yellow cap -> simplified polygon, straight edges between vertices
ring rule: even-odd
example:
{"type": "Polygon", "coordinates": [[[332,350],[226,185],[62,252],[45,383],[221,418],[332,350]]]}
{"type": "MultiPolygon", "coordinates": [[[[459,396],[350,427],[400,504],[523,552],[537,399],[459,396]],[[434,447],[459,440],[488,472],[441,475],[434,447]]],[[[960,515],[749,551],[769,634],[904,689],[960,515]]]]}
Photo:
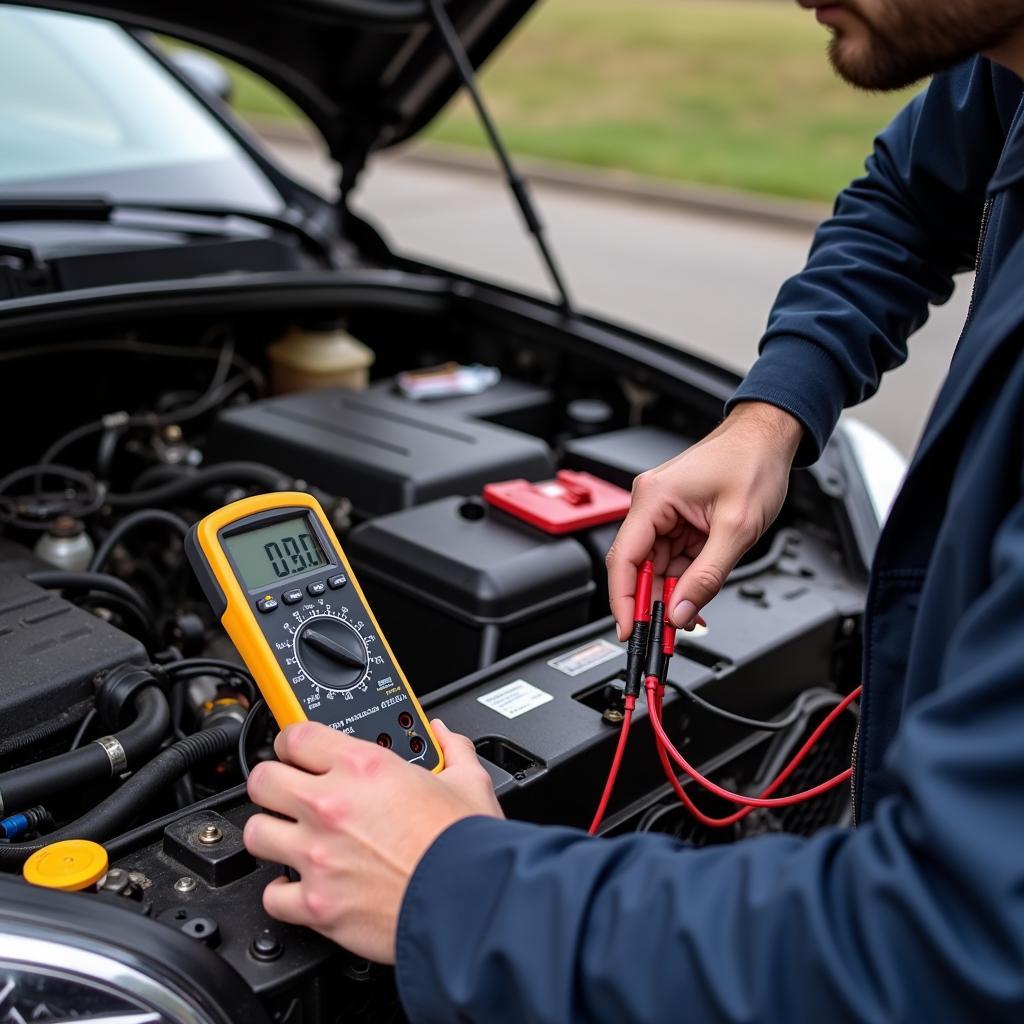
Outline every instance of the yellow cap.
{"type": "Polygon", "coordinates": [[[27,882],[34,885],[66,892],[82,890],[98,882],[108,872],[108,852],[100,844],[87,840],[73,840],[55,842],[37,851],[28,858],[23,867],[23,876],[27,882]]]}

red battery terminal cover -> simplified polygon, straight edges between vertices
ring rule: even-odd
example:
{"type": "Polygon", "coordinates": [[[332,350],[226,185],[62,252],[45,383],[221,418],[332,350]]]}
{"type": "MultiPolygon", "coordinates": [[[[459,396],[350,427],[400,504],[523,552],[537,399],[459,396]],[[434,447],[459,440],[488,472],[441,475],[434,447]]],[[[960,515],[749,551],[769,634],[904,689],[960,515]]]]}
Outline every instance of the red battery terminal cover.
{"type": "Polygon", "coordinates": [[[488,503],[552,535],[566,534],[624,519],[629,510],[631,497],[630,492],[588,473],[561,469],[553,480],[536,483],[520,479],[484,485],[483,496],[488,503]]]}

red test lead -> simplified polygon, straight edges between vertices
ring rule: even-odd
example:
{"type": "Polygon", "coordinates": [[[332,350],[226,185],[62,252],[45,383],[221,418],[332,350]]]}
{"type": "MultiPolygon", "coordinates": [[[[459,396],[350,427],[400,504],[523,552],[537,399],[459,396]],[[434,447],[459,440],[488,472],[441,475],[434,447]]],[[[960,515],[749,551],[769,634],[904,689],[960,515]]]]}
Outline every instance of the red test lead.
{"type": "Polygon", "coordinates": [[[598,808],[588,830],[591,835],[596,834],[605,815],[618,775],[626,747],[633,713],[642,685],[651,621],[651,604],[654,570],[653,560],[646,560],[639,570],[635,592],[634,622],[627,648],[627,662],[624,692],[624,713],[617,746],[598,808]]]}

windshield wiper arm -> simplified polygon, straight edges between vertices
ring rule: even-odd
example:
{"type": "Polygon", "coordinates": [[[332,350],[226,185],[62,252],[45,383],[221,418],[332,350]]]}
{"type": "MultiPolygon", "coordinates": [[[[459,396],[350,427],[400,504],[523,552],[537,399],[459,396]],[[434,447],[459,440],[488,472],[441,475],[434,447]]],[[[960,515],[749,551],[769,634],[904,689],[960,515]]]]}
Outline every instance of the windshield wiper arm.
{"type": "Polygon", "coordinates": [[[97,196],[0,196],[0,221],[11,222],[30,220],[87,220],[106,221],[110,219],[114,207],[110,200],[97,196]]]}
{"type": "Polygon", "coordinates": [[[308,246],[329,259],[332,252],[331,241],[291,209],[289,214],[279,215],[247,210],[184,204],[167,204],[147,202],[115,200],[102,195],[28,195],[22,196],[0,195],[0,222],[10,222],[62,220],[110,222],[119,211],[203,217],[222,220],[232,218],[246,220],[299,237],[308,246]]]}

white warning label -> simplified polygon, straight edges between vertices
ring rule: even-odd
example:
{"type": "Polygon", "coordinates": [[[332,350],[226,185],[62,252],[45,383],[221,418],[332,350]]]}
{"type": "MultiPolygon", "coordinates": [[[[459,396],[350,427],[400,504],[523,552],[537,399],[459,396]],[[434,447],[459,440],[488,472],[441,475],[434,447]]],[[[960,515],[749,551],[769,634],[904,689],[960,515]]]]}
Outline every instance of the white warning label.
{"type": "Polygon", "coordinates": [[[533,709],[553,700],[553,696],[523,679],[518,679],[496,690],[477,698],[480,703],[509,719],[513,719],[533,709]]]}

